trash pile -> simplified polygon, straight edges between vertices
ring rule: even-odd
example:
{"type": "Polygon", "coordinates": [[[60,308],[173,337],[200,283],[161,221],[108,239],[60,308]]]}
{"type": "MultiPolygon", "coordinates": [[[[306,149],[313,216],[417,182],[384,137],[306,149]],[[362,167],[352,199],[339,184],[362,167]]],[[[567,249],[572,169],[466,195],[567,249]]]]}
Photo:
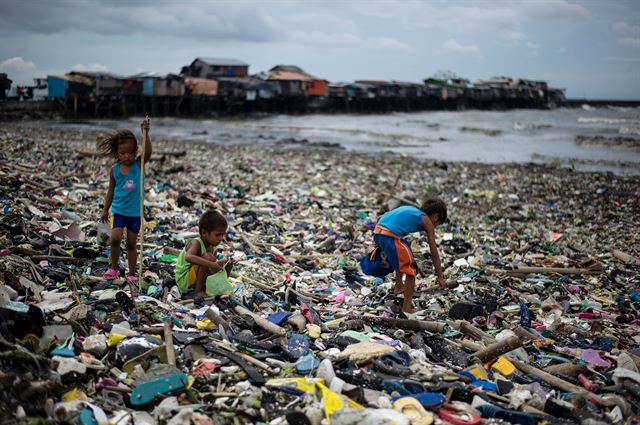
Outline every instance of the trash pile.
{"type": "Polygon", "coordinates": [[[97,223],[106,189],[109,162],[93,155],[95,135],[78,129],[56,129],[44,124],[7,124],[0,132],[4,148],[0,155],[0,423],[30,422],[40,419],[83,424],[412,424],[449,423],[458,425],[562,423],[599,424],[637,423],[640,412],[640,178],[578,172],[546,165],[492,165],[422,161],[402,155],[361,155],[328,148],[287,150],[277,145],[251,147],[154,140],[154,154],[146,172],[144,276],[138,287],[99,278],[108,267],[108,231],[97,223]],[[357,260],[372,249],[372,229],[384,210],[419,202],[426,194],[436,194],[448,203],[450,222],[437,230],[438,245],[449,290],[435,286],[426,236],[410,238],[420,269],[414,303],[419,311],[409,317],[400,313],[401,301],[392,295],[393,275],[383,279],[362,275],[357,260]],[[183,299],[175,287],[174,266],[178,253],[197,232],[198,218],[209,207],[223,211],[230,225],[223,253],[240,259],[230,279],[232,288],[223,295],[202,300],[183,299]]]}

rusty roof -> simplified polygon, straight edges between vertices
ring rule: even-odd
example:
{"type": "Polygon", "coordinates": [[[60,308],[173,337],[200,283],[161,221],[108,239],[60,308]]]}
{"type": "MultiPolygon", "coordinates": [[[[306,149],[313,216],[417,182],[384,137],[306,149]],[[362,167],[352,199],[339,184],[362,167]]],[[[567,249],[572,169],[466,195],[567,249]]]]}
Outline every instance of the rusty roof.
{"type": "Polygon", "coordinates": [[[311,81],[315,78],[305,73],[286,71],[277,71],[270,73],[268,80],[291,81],[311,81]]]}

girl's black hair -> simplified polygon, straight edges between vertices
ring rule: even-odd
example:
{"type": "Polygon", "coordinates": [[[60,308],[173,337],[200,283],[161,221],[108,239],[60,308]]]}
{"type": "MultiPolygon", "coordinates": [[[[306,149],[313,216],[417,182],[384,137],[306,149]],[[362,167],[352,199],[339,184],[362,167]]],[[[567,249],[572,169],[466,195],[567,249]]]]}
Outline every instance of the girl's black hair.
{"type": "Polygon", "coordinates": [[[138,147],[137,140],[132,131],[126,129],[122,129],[110,135],[103,137],[98,137],[96,141],[96,148],[98,153],[102,156],[112,156],[117,157],[117,150],[119,145],[129,141],[133,141],[136,152],[138,147]]]}
{"type": "Polygon", "coordinates": [[[199,232],[201,235],[205,232],[210,232],[215,229],[222,228],[227,228],[227,222],[225,217],[219,211],[215,210],[207,210],[202,216],[199,221],[199,232]]]}
{"type": "Polygon", "coordinates": [[[437,213],[440,219],[440,223],[445,223],[447,219],[447,208],[444,202],[440,198],[434,197],[430,197],[424,200],[420,208],[425,214],[429,215],[437,213]]]}

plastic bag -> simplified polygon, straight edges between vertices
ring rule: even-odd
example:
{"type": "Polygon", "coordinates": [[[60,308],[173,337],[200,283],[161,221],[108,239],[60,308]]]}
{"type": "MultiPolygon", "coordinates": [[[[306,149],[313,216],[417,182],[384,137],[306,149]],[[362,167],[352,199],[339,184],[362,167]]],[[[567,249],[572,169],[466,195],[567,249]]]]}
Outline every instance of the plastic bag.
{"type": "Polygon", "coordinates": [[[110,227],[108,223],[98,222],[96,227],[97,231],[97,243],[100,245],[108,245],[110,241],[110,237],[111,231],[110,227]]]}
{"type": "Polygon", "coordinates": [[[205,286],[205,290],[208,296],[212,296],[213,297],[222,295],[226,293],[233,292],[234,288],[230,282],[229,282],[227,274],[224,268],[218,272],[207,277],[205,286]]]}

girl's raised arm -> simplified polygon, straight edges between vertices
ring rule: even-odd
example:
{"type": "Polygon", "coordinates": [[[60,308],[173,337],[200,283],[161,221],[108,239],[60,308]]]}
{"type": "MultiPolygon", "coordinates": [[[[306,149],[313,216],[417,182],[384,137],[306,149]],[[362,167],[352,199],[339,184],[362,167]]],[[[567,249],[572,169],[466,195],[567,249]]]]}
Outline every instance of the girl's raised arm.
{"type": "MultiPolygon", "coordinates": [[[[152,152],[152,146],[151,142],[150,137],[148,133],[150,129],[150,121],[148,117],[146,117],[141,124],[141,129],[144,136],[145,131],[146,129],[147,136],[143,143],[145,143],[144,148],[144,160],[146,163],[150,159],[152,152]]],[[[141,162],[139,157],[137,162],[141,162]]]]}

